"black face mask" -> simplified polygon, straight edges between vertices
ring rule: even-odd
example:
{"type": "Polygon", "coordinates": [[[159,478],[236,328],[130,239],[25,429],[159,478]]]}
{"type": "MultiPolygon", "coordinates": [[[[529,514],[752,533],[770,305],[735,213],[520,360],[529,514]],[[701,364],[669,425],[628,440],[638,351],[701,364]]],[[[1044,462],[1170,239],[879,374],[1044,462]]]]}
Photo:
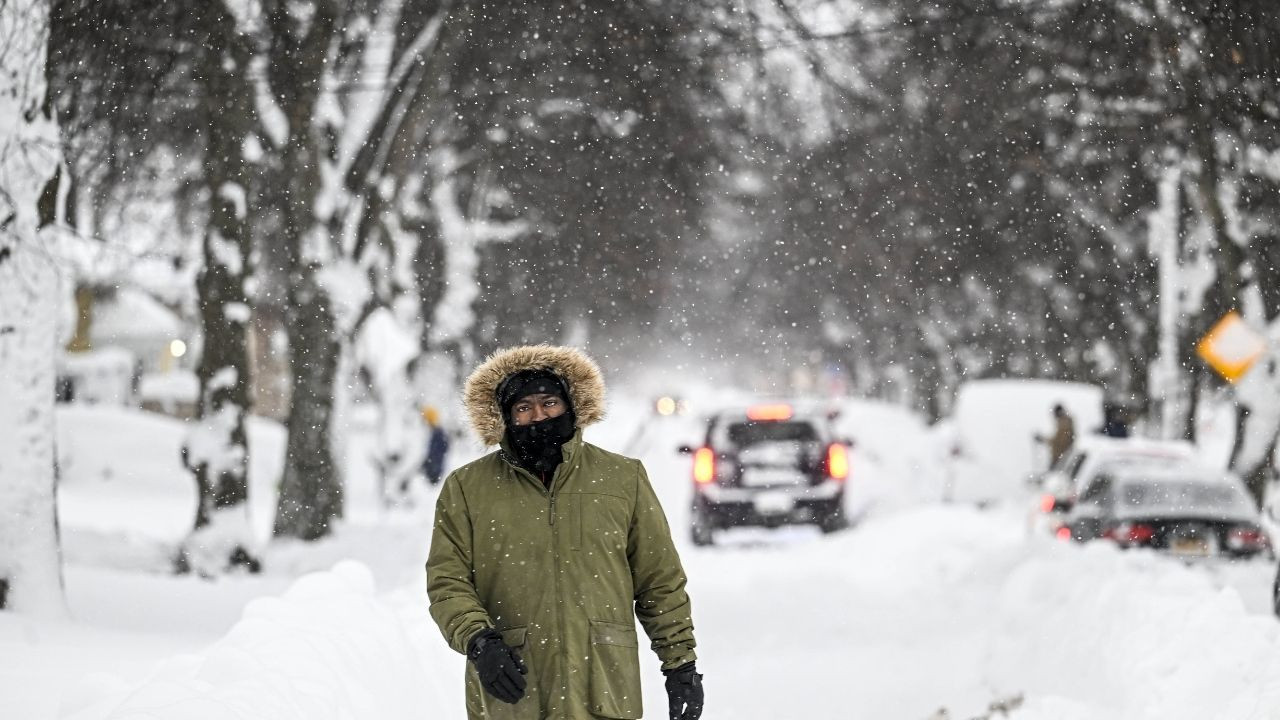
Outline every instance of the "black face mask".
{"type": "Polygon", "coordinates": [[[560,416],[521,426],[509,425],[506,431],[507,438],[520,466],[538,475],[551,474],[562,460],[561,446],[573,437],[575,430],[575,417],[573,411],[568,411],[560,416]]]}

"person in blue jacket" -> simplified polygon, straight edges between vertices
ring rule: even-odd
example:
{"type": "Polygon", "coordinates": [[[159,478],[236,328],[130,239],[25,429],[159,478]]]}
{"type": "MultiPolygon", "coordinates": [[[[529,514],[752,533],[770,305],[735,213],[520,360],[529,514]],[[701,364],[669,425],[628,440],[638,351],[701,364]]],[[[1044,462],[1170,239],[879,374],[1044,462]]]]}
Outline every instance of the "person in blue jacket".
{"type": "Polygon", "coordinates": [[[445,459],[449,445],[449,440],[439,421],[439,412],[435,407],[427,406],[422,409],[422,416],[429,428],[429,435],[427,452],[423,464],[423,471],[428,482],[432,485],[438,484],[444,476],[445,459]]]}

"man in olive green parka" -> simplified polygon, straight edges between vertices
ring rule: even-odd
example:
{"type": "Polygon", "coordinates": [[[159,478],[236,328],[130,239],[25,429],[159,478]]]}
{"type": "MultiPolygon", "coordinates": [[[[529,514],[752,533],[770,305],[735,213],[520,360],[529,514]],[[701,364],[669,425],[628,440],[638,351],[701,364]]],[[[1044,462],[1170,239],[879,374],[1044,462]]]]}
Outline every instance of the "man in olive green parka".
{"type": "Polygon", "coordinates": [[[693,631],[686,579],[664,514],[641,463],[582,441],[582,428],[600,420],[604,413],[604,384],[597,365],[572,347],[528,346],[501,351],[484,362],[467,380],[463,398],[473,427],[484,442],[501,448],[449,474],[439,496],[427,567],[430,613],[453,649],[470,657],[466,675],[466,703],[469,720],[580,720],[641,718],[642,710],[636,621],[637,617],[665,673],[672,720],[698,720],[702,707],[701,675],[696,672],[693,631]]]}

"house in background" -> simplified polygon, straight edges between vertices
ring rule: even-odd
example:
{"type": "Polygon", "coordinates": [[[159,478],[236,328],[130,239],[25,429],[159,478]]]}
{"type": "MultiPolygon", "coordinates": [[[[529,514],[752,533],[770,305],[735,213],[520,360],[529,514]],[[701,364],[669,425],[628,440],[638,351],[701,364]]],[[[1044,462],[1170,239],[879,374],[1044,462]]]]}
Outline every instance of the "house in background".
{"type": "Polygon", "coordinates": [[[127,405],[181,417],[191,417],[194,411],[199,386],[191,367],[198,344],[194,329],[173,310],[142,289],[128,286],[93,287],[83,286],[76,291],[76,331],[59,361],[59,399],[68,402],[127,405]]]}

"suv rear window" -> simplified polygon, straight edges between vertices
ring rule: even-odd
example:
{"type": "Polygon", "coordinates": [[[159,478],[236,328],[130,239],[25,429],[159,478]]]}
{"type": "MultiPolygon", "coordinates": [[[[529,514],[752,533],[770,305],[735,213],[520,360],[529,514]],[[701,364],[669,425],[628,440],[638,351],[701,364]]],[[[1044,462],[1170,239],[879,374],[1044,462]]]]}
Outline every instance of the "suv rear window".
{"type": "Polygon", "coordinates": [[[1141,481],[1126,484],[1123,490],[1123,498],[1126,505],[1133,507],[1150,507],[1154,509],[1186,511],[1201,510],[1248,514],[1252,507],[1250,499],[1241,491],[1232,485],[1187,481],[1141,481]]]}
{"type": "Polygon", "coordinates": [[[765,442],[811,442],[819,440],[814,427],[809,422],[783,421],[770,421],[768,422],[742,422],[729,424],[726,429],[727,439],[731,445],[741,448],[765,442]]]}

